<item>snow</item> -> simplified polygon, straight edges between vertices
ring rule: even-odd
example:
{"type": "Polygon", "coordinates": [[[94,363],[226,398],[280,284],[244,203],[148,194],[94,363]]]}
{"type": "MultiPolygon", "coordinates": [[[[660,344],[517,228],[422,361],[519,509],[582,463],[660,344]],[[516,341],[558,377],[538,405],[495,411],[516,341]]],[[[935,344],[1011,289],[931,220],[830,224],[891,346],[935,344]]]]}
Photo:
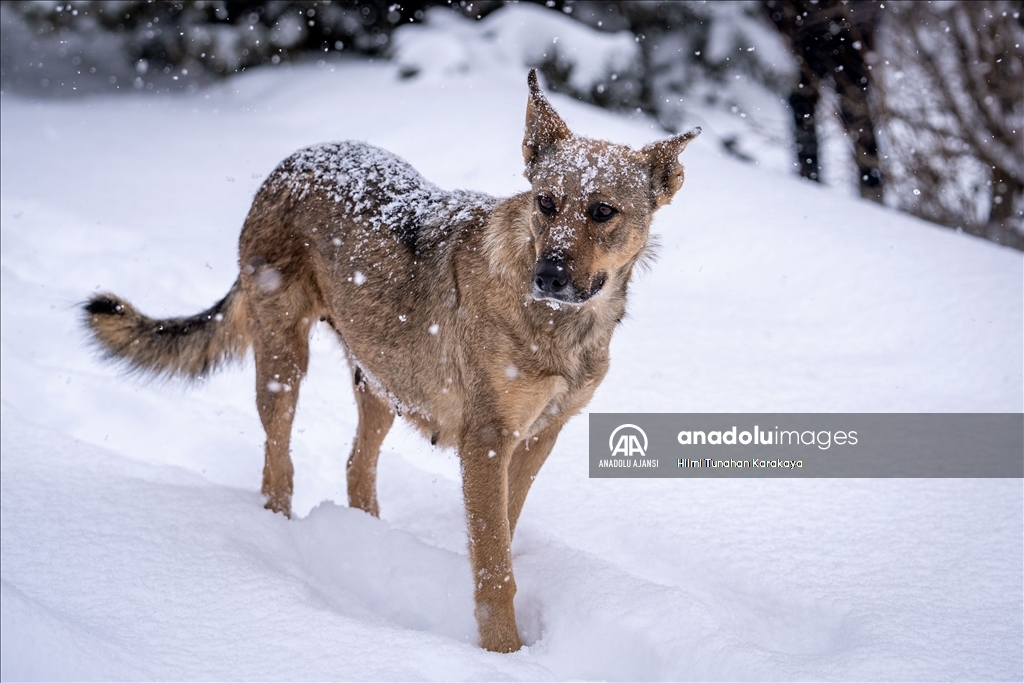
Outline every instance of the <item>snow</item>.
{"type": "MultiPolygon", "coordinates": [[[[297,150],[329,140],[360,140],[394,153],[443,190],[462,188],[505,196],[526,189],[520,148],[527,91],[524,68],[485,68],[444,79],[402,79],[395,63],[338,62],[257,71],[193,94],[120,96],[37,102],[5,94],[0,99],[0,311],[0,582],[3,679],[860,680],[1022,680],[1024,491],[1021,480],[588,480],[586,416],[569,423],[530,493],[513,546],[522,652],[500,656],[477,648],[457,459],[398,424],[383,446],[379,479],[382,520],[346,507],[344,468],[356,421],[349,371],[330,333],[317,329],[294,428],[295,520],[263,510],[259,494],[263,435],[255,408],[251,360],[193,386],[126,378],[94,356],[79,324],[78,304],[98,288],[119,293],[149,315],[193,314],[222,297],[237,276],[237,236],[253,196],[272,168],[297,150]]],[[[689,411],[1016,412],[1024,411],[1024,264],[1020,253],[940,228],[762,166],[741,163],[702,135],[685,150],[686,184],[655,221],[661,259],[632,285],[628,317],[613,339],[611,371],[588,409],[595,412],[689,411]]],[[[646,117],[622,118],[552,94],[552,103],[574,131],[638,147],[664,136],[646,117]]]]}

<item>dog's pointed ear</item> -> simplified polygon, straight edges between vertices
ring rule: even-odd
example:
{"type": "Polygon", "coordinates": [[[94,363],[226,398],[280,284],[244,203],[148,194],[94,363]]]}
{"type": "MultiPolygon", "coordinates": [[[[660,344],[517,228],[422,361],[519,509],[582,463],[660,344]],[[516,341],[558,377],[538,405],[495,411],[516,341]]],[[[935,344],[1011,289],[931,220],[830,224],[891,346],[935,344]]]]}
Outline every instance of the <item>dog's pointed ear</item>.
{"type": "Polygon", "coordinates": [[[658,208],[670,202],[674,195],[682,186],[684,178],[683,166],[678,159],[679,154],[684,150],[688,143],[700,134],[702,130],[698,127],[669,139],[646,145],[641,151],[650,165],[651,193],[654,204],[654,208],[658,208]]]}
{"type": "Polygon", "coordinates": [[[570,138],[572,134],[568,127],[551,106],[543,94],[539,86],[536,69],[531,69],[528,78],[530,92],[526,114],[526,128],[523,144],[523,153],[527,168],[527,174],[539,156],[558,141],[570,138]]]}

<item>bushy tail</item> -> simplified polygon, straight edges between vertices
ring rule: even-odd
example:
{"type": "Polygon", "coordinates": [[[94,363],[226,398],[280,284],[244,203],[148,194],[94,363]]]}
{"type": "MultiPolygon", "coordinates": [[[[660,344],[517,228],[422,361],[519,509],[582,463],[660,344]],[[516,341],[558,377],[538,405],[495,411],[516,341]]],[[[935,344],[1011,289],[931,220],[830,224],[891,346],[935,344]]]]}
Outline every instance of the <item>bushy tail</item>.
{"type": "Polygon", "coordinates": [[[190,317],[155,320],[141,314],[127,301],[108,293],[93,296],[84,306],[86,324],[93,334],[96,342],[108,357],[121,361],[133,370],[159,375],[198,379],[206,376],[225,362],[243,355],[251,343],[240,282],[236,281],[226,296],[208,310],[190,317]]]}

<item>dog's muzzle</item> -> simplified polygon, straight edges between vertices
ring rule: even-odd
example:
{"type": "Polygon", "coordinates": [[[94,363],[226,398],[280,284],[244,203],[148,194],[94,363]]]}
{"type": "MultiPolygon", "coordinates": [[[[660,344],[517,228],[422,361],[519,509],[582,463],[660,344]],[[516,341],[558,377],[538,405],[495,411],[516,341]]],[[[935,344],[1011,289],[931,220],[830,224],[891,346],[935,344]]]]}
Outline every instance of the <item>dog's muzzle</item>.
{"type": "Polygon", "coordinates": [[[543,300],[578,305],[583,303],[602,290],[605,277],[601,275],[590,290],[581,292],[573,285],[568,268],[561,258],[549,257],[541,260],[538,264],[534,274],[532,286],[532,295],[535,300],[543,300]]]}

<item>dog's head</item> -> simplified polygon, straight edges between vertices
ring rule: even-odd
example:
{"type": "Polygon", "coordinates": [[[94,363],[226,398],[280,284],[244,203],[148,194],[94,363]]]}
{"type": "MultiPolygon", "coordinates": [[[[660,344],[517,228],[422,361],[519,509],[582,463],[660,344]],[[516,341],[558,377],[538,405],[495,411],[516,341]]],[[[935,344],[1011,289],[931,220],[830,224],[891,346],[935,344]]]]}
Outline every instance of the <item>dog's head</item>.
{"type": "Polygon", "coordinates": [[[532,184],[532,213],[530,221],[536,255],[532,284],[533,299],[580,305],[603,291],[611,279],[628,272],[647,248],[650,221],[656,209],[670,202],[683,183],[683,168],[677,157],[691,140],[699,134],[699,129],[649,145],[637,151],[626,146],[575,136],[547,101],[539,87],[535,70],[531,70],[528,81],[530,88],[523,151],[526,164],[525,175],[532,184]]]}

